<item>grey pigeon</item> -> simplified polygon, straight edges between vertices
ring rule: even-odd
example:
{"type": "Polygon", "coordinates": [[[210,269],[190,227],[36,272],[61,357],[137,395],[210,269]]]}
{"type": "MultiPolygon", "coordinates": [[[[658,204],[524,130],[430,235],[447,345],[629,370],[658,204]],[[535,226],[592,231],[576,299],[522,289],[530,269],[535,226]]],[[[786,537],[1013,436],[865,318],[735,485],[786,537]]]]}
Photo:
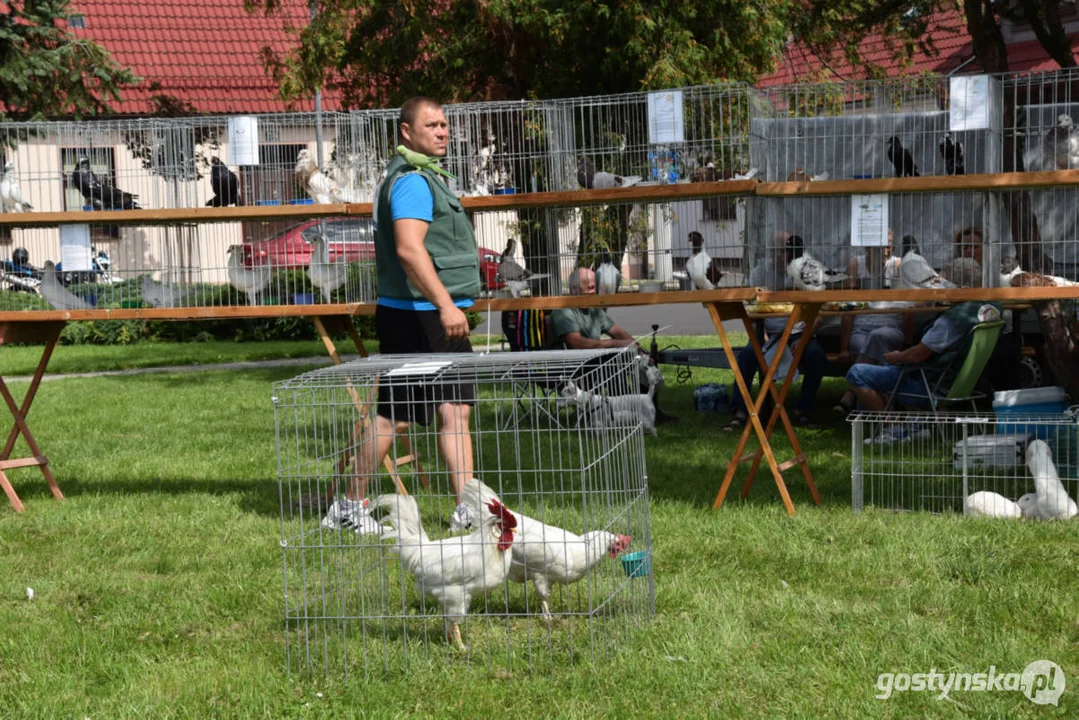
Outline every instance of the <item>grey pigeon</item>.
{"type": "Polygon", "coordinates": [[[117,210],[140,209],[137,203],[137,196],[114,187],[110,183],[99,178],[93,171],[89,160],[84,156],[79,156],[71,176],[71,182],[80,192],[86,201],[96,210],[117,210]]]}
{"type": "Polygon", "coordinates": [[[935,271],[925,258],[920,255],[916,250],[910,250],[902,258],[896,285],[900,288],[919,289],[931,289],[952,288],[956,287],[954,283],[948,281],[935,271]]]}
{"type": "Polygon", "coordinates": [[[32,205],[23,198],[22,191],[14,171],[14,163],[9,160],[4,165],[3,175],[0,179],[0,211],[18,213],[32,210],[32,205]]]}
{"type": "Polygon", "coordinates": [[[56,310],[82,310],[91,309],[91,305],[81,298],[68,291],[60,282],[56,274],[55,265],[51,260],[44,263],[42,280],[39,289],[40,295],[56,310]]]}
{"type": "Polygon", "coordinates": [[[142,300],[151,307],[158,308],[169,308],[182,307],[186,304],[186,300],[189,293],[173,286],[156,283],[149,275],[142,275],[142,300]]]}
{"type": "Polygon", "coordinates": [[[214,195],[205,205],[215,207],[221,207],[233,205],[242,206],[243,201],[239,191],[239,178],[215,155],[211,160],[211,167],[210,182],[214,195]]]}
{"type": "Polygon", "coordinates": [[[257,295],[269,284],[270,276],[270,267],[263,265],[259,265],[249,268],[245,267],[242,259],[243,249],[241,245],[233,245],[228,248],[229,257],[227,272],[230,282],[236,289],[246,293],[249,305],[257,305],[257,295]]]}
{"type": "Polygon", "coordinates": [[[601,254],[601,262],[596,271],[597,294],[617,294],[621,281],[621,276],[619,271],[611,261],[609,251],[604,249],[601,254]]]}
{"type": "Polygon", "coordinates": [[[1045,166],[1051,169],[1067,170],[1079,168],[1079,132],[1074,125],[1072,118],[1067,114],[1061,114],[1058,118],[1058,124],[1046,134],[1044,147],[1045,159],[1045,166]]]}
{"type": "Polygon", "coordinates": [[[347,278],[347,264],[339,261],[333,262],[330,256],[328,244],[322,236],[316,236],[311,241],[313,248],[309,261],[308,274],[313,285],[319,288],[326,303],[331,303],[331,293],[343,285],[347,278]]]}
{"type": "Polygon", "coordinates": [[[548,277],[548,274],[535,274],[520,266],[513,258],[516,248],[516,242],[515,238],[509,238],[505,249],[501,257],[496,275],[496,281],[504,282],[513,297],[520,297],[530,286],[533,281],[548,277]]]}

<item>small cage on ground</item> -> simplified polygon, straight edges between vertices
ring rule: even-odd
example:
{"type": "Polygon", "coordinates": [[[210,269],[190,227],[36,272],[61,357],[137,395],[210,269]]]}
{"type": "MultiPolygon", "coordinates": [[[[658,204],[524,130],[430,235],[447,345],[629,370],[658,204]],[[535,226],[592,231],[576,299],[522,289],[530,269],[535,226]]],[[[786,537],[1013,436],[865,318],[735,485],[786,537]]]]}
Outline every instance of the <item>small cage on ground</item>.
{"type": "Polygon", "coordinates": [[[285,621],[290,671],[319,674],[397,672],[416,664],[472,663],[512,670],[598,661],[616,654],[655,610],[648,497],[641,415],[616,411],[615,405],[649,399],[640,389],[640,362],[628,351],[543,351],[522,353],[379,356],[304,374],[274,386],[285,585],[285,621]],[[473,454],[474,476],[485,484],[466,483],[460,498],[453,485],[467,476],[467,453],[473,454]],[[468,406],[469,435],[451,434],[462,403],[468,406]],[[512,521],[492,509],[489,490],[512,515],[512,521]],[[381,440],[390,449],[384,460],[369,450],[381,440]]]}
{"type": "Polygon", "coordinates": [[[1073,517],[1079,482],[1079,416],[1073,413],[996,415],[977,413],[935,414],[907,412],[860,412],[852,415],[852,502],[855,513],[868,508],[1047,519],[1073,517]]]}

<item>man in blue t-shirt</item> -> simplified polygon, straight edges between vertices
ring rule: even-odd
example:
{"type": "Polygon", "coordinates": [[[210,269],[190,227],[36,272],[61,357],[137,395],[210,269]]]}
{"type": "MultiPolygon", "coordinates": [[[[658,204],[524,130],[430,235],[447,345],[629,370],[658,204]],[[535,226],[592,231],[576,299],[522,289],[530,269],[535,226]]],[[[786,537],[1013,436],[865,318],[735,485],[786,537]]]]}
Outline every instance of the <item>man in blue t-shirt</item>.
{"type": "MultiPolygon", "coordinates": [[[[376,246],[379,286],[375,322],[381,354],[446,353],[470,353],[469,325],[463,310],[474,305],[474,298],[462,296],[473,287],[479,288],[478,255],[471,226],[455,196],[444,186],[438,160],[446,155],[449,126],[439,103],[419,96],[406,102],[400,110],[399,131],[404,148],[392,159],[375,195],[376,246]],[[447,274],[446,264],[454,265],[447,274]]],[[[380,534],[381,528],[368,513],[367,485],[392,448],[395,433],[406,433],[411,422],[427,425],[438,415],[438,446],[458,498],[463,486],[473,473],[473,450],[469,427],[470,413],[476,394],[475,383],[458,384],[399,382],[384,377],[378,386],[378,410],[374,426],[366,429],[357,449],[354,472],[343,497],[337,497],[321,523],[327,529],[352,529],[361,534],[380,534]]],[[[467,508],[459,503],[451,518],[450,530],[462,530],[472,525],[467,508]]]]}

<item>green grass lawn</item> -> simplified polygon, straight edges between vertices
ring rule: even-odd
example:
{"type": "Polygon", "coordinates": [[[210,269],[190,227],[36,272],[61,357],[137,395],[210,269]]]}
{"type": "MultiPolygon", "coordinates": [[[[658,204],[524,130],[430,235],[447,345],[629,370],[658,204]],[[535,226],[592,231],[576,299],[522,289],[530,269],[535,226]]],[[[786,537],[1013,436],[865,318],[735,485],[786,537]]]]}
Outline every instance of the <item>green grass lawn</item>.
{"type": "MultiPolygon", "coordinates": [[[[507,671],[459,661],[384,674],[310,677],[286,673],[280,512],[271,383],[297,375],[303,368],[288,367],[78,379],[43,384],[29,419],[68,500],[55,502],[36,468],[10,472],[27,509],[21,516],[0,504],[0,718],[152,718],[529,717],[1076,717],[1079,707],[1079,523],[1035,523],[874,511],[855,516],[850,509],[850,429],[829,411],[842,386],[826,380],[815,428],[801,431],[824,502],[814,508],[796,470],[786,473],[798,514],[787,518],[768,474],[760,475],[746,503],[732,494],[720,512],[709,509],[736,438],[721,429],[727,417],[693,412],[692,384],[729,380],[728,372],[696,370],[685,385],[668,369],[662,405],[682,418],[647,439],[657,614],[616,657],[595,668],[585,664],[507,671]],[[1018,672],[1037,659],[1053,660],[1069,681],[1058,707],[1034,705],[1019,692],[953,692],[948,700],[927,692],[897,692],[887,701],[875,699],[879,672],[1018,672]]],[[[300,348],[217,344],[57,349],[52,371],[67,371],[322,354],[320,343],[300,348]]],[[[32,369],[32,349],[4,348],[0,360],[5,376],[32,369]]],[[[714,345],[715,339],[675,338],[679,345],[714,345]]],[[[12,384],[18,398],[27,385],[12,384]]]]}

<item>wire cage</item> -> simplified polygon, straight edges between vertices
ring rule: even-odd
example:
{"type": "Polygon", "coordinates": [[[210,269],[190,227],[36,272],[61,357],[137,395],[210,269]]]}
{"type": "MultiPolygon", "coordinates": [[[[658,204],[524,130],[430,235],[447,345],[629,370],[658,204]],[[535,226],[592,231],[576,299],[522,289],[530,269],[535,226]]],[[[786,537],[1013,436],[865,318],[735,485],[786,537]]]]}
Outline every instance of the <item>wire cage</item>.
{"type": "Polygon", "coordinates": [[[852,415],[852,503],[855,513],[868,508],[1009,517],[1032,515],[1023,496],[1041,492],[1035,475],[1046,470],[1043,457],[1048,456],[1055,467],[1051,473],[1061,481],[1059,488],[1050,484],[1045,492],[1053,504],[1059,504],[1061,517],[1067,517],[1068,498],[1075,499],[1079,490],[1079,415],[1071,412],[1060,414],[1001,414],[969,413],[860,412],[852,415]]]}
{"type": "MultiPolygon", "coordinates": [[[[639,402],[639,363],[629,352],[544,352],[407,356],[378,356],[305,374],[274,385],[281,505],[288,662],[291,670],[306,673],[394,672],[412,665],[467,662],[516,669],[597,661],[618,652],[654,611],[648,492],[640,414],[613,412],[603,403],[639,402]],[[424,400],[473,397],[470,437],[448,437],[446,447],[473,448],[475,476],[486,483],[519,519],[514,545],[517,571],[507,582],[494,575],[487,591],[473,591],[468,612],[456,617],[467,651],[447,639],[443,605],[415,587],[412,562],[456,552],[477,553],[494,541],[475,531],[451,532],[446,525],[457,511],[451,473],[440,451],[436,425],[406,424],[406,408],[426,407],[424,400]],[[421,545],[414,535],[402,539],[399,556],[393,539],[324,526],[327,513],[351,487],[379,505],[378,496],[398,491],[412,493],[424,530],[436,545],[421,545]],[[387,459],[373,472],[366,469],[376,462],[365,450],[379,432],[378,411],[397,432],[387,459]],[[543,616],[543,599],[548,599],[550,617],[543,616]]],[[[383,512],[408,499],[390,494],[383,512]]]]}

